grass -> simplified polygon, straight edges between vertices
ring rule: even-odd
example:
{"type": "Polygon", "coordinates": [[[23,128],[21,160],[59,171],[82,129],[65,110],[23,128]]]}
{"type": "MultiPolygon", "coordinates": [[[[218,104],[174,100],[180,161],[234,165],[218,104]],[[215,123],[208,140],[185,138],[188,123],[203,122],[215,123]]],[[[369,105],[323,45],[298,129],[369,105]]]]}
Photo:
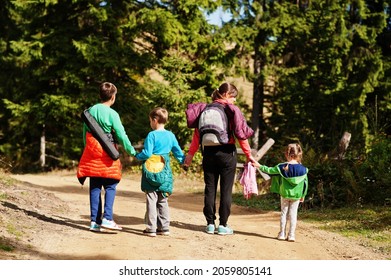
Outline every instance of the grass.
{"type": "Polygon", "coordinates": [[[7,231],[8,233],[13,235],[18,239],[23,236],[22,232],[18,231],[15,227],[14,225],[10,224],[8,224],[7,227],[7,231]]]}
{"type": "Polygon", "coordinates": [[[8,199],[7,198],[7,194],[5,193],[0,193],[0,201],[8,199]]]}
{"type": "Polygon", "coordinates": [[[5,251],[10,252],[14,250],[15,249],[11,246],[4,244],[0,241],[0,249],[1,251],[5,251]]]}
{"type": "Polygon", "coordinates": [[[300,218],[305,221],[316,224],[321,229],[339,233],[341,235],[359,240],[364,246],[368,246],[379,251],[387,254],[391,254],[391,208],[387,206],[386,207],[372,206],[364,206],[360,208],[349,207],[337,209],[307,210],[300,212],[300,218]]]}
{"type": "MultiPolygon", "coordinates": [[[[387,206],[382,207],[366,205],[359,208],[355,207],[348,207],[336,209],[306,209],[301,207],[299,210],[299,219],[303,221],[311,223],[324,230],[338,233],[349,238],[356,239],[363,245],[369,247],[391,256],[391,207],[387,206]]],[[[280,211],[280,201],[278,196],[274,194],[264,194],[253,197],[248,200],[244,199],[243,194],[236,192],[233,196],[233,203],[250,208],[265,211],[280,211]]]]}

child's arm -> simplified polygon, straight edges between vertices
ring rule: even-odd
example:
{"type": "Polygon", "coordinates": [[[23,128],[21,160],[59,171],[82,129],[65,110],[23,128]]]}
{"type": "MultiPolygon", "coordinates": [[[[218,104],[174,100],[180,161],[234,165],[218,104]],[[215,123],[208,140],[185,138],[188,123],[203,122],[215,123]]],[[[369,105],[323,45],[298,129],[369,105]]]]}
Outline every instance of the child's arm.
{"type": "Polygon", "coordinates": [[[261,171],[265,173],[273,175],[274,174],[280,174],[279,166],[277,165],[273,167],[269,167],[264,165],[262,165],[257,162],[253,162],[253,166],[257,167],[261,171]]]}
{"type": "Polygon", "coordinates": [[[154,143],[154,142],[151,136],[151,133],[149,133],[144,142],[144,147],[142,151],[136,155],[136,158],[139,160],[146,160],[151,157],[153,153],[154,143]]]}
{"type": "Polygon", "coordinates": [[[136,155],[136,151],[132,145],[126,133],[119,116],[118,114],[114,114],[113,118],[113,128],[115,132],[117,139],[119,142],[124,148],[126,152],[130,155],[134,156],[136,155]]]}
{"type": "Polygon", "coordinates": [[[174,156],[178,161],[181,164],[183,164],[185,159],[185,156],[181,148],[180,147],[178,142],[174,134],[173,137],[173,142],[172,151],[174,155],[174,156]]]}

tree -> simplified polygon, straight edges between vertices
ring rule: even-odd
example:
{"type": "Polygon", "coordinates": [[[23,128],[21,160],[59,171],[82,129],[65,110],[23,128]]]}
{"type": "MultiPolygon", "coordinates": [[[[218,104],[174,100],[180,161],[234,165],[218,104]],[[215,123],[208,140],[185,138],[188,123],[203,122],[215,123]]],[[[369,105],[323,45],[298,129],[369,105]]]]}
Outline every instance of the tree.
{"type": "MultiPolygon", "coordinates": [[[[265,1],[228,1],[224,3],[233,15],[233,20],[227,24],[232,34],[239,34],[238,38],[230,37],[235,43],[238,57],[248,61],[248,54],[253,55],[254,67],[254,76],[248,75],[254,84],[253,124],[255,129],[259,128],[258,132],[263,130],[266,123],[267,136],[284,141],[301,141],[322,151],[327,151],[333,147],[345,130],[351,131],[356,144],[365,139],[364,144],[368,144],[371,138],[368,129],[368,121],[365,111],[367,98],[381,82],[383,74],[383,58],[377,39],[384,29],[387,17],[385,12],[387,5],[385,1],[265,1]],[[245,27],[247,32],[237,32],[245,27]]],[[[265,135],[260,132],[258,140],[265,140],[265,135]]]]}
{"type": "Polygon", "coordinates": [[[111,81],[117,86],[119,93],[114,108],[122,115],[124,125],[132,142],[138,143],[150,128],[146,123],[148,109],[158,104],[165,104],[171,113],[171,124],[179,127],[180,137],[185,143],[189,133],[184,130],[184,101],[193,101],[203,97],[219,84],[212,67],[214,61],[223,56],[223,50],[211,34],[212,27],[206,22],[202,9],[215,7],[214,1],[141,1],[51,0],[39,1],[7,0],[1,9],[3,25],[0,37],[2,51],[0,76],[2,99],[0,116],[2,120],[0,149],[9,160],[14,162],[14,170],[30,168],[40,168],[37,163],[40,158],[40,139],[46,143],[46,164],[48,168],[68,166],[80,157],[82,148],[80,112],[98,101],[97,87],[103,81],[111,81]],[[177,75],[166,74],[174,68],[166,61],[178,61],[185,73],[176,71],[177,75]],[[168,80],[151,83],[150,70],[160,73],[168,80]],[[180,103],[171,102],[173,92],[177,95],[180,103]]]}

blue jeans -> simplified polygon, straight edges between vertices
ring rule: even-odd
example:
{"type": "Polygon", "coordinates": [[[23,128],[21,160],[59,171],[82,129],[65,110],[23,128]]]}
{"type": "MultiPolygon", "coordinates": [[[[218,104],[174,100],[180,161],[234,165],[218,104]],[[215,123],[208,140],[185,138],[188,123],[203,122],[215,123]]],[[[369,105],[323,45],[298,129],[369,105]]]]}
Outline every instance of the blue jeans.
{"type": "Polygon", "coordinates": [[[114,179],[98,177],[90,177],[90,205],[91,221],[95,222],[100,225],[102,221],[102,200],[101,195],[102,185],[105,190],[105,194],[104,209],[103,218],[110,220],[113,220],[113,206],[116,193],[116,187],[120,181],[114,179]]]}

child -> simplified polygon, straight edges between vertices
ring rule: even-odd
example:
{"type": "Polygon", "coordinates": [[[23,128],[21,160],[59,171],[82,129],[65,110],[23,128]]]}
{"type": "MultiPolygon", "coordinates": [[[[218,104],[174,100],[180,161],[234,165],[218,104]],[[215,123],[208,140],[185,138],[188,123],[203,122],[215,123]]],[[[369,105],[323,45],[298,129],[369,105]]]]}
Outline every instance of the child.
{"type": "Polygon", "coordinates": [[[296,143],[287,145],[285,156],[288,162],[280,163],[274,167],[268,167],[264,165],[261,165],[257,162],[252,164],[259,168],[262,172],[278,176],[272,176],[271,192],[280,194],[281,198],[281,206],[280,231],[277,237],[278,240],[286,240],[293,242],[295,241],[295,232],[297,220],[297,215],[299,203],[304,201],[304,197],[306,196],[308,188],[308,169],[300,163],[303,155],[301,146],[296,143]],[[288,237],[286,237],[286,226],[288,218],[290,223],[288,237]]]}
{"type": "MultiPolygon", "coordinates": [[[[113,230],[121,230],[122,228],[113,221],[113,206],[116,193],[116,187],[120,180],[122,175],[121,170],[122,168],[120,160],[114,160],[105,152],[100,144],[89,131],[88,127],[84,123],[83,130],[83,139],[85,147],[78,166],[77,175],[79,182],[83,185],[86,178],[90,176],[90,216],[91,220],[90,231],[98,232],[105,228],[113,230]],[[101,193],[102,185],[105,190],[105,197],[103,219],[102,218],[102,204],[101,193]]],[[[96,104],[89,109],[90,114],[95,118],[98,123],[107,134],[113,133],[116,139],[124,148],[128,154],[133,156],[137,153],[129,140],[122,124],[118,113],[110,107],[114,104],[116,97],[117,89],[115,85],[109,82],[105,82],[100,85],[100,95],[101,103],[96,104]]]]}
{"type": "MultiPolygon", "coordinates": [[[[203,211],[207,225],[205,229],[206,234],[215,234],[216,206],[216,197],[218,182],[220,183],[219,225],[216,232],[221,235],[229,235],[233,234],[233,229],[229,227],[227,223],[230,213],[232,198],[232,191],[236,172],[237,158],[237,152],[235,143],[237,139],[246,156],[248,161],[255,161],[251,155],[251,149],[247,139],[253,135],[253,130],[248,126],[244,117],[240,110],[234,103],[238,94],[238,89],[232,84],[228,83],[224,83],[212,93],[212,104],[218,105],[219,104],[223,105],[228,119],[228,125],[229,129],[227,137],[229,143],[212,146],[206,146],[201,142],[199,129],[195,128],[188,155],[186,157],[184,165],[185,168],[189,166],[195,153],[198,151],[200,143],[202,144],[203,158],[202,164],[204,175],[205,188],[204,195],[204,206],[203,211]]],[[[194,114],[196,115],[204,109],[206,104],[198,103],[203,108],[194,108],[194,114]]]]}
{"type": "Polygon", "coordinates": [[[172,194],[173,188],[173,178],[170,163],[170,152],[172,151],[175,158],[182,164],[185,157],[181,149],[175,136],[171,131],[165,130],[165,125],[168,120],[168,113],[166,109],[158,107],[151,111],[149,115],[150,125],[153,131],[149,132],[144,142],[144,147],[142,151],[136,155],[136,158],[143,161],[142,172],[141,189],[146,195],[146,212],[145,216],[146,228],[143,232],[146,236],[154,237],[158,234],[163,235],[170,235],[169,229],[170,221],[168,203],[168,196],[172,194]]]}

